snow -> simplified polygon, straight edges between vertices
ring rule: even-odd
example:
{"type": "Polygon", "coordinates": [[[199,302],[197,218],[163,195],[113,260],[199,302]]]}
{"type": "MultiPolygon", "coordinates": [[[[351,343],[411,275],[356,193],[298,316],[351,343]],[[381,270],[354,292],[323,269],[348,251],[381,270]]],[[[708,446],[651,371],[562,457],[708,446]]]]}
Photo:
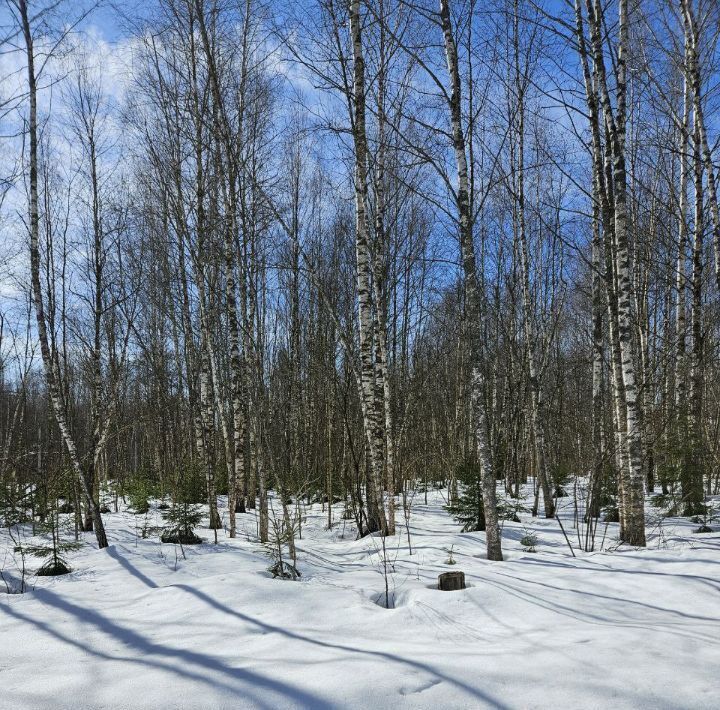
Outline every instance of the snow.
{"type": "MultiPolygon", "coordinates": [[[[59,578],[32,578],[33,592],[0,596],[0,708],[271,708],[646,708],[720,708],[717,671],[720,666],[720,533],[692,534],[697,525],[678,518],[654,526],[647,550],[616,547],[616,525],[608,526],[604,551],[571,555],[557,522],[521,515],[523,522],[504,524],[505,563],[484,560],[484,533],[462,533],[443,508],[442,492],[436,490],[425,505],[421,493],[415,497],[410,518],[411,556],[403,523],[386,548],[393,608],[384,608],[381,540],[375,537],[358,540],[352,523],[341,520],[342,505],[334,511],[335,527],[325,530],[327,515],[320,505],[308,506],[297,551],[301,582],[273,579],[267,571],[271,561],[255,539],[255,513],[238,516],[243,533],[232,541],[220,530],[218,545],[212,544],[212,531],[199,529],[207,544],[181,549],[137,535],[144,518],[125,511],[105,516],[111,547],[93,550],[91,534],[82,550],[68,555],[75,572],[59,578]],[[435,590],[438,573],[462,569],[470,588],[456,593],[435,590]],[[526,530],[538,534],[537,553],[524,552],[519,542],[526,530]],[[446,564],[451,545],[456,566],[446,564]]],[[[569,500],[565,499],[564,526],[577,545],[569,500]]],[[[12,545],[6,534],[0,538],[0,561],[12,545]]]]}

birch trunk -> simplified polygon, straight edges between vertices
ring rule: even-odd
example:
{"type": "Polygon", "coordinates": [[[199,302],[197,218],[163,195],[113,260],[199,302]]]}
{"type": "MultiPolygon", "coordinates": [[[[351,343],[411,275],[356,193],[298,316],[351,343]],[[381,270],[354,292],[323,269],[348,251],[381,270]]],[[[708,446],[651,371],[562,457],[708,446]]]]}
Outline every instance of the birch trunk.
{"type": "Polygon", "coordinates": [[[644,481],[642,470],[643,450],[641,414],[639,404],[632,344],[632,314],[633,286],[629,250],[629,222],[627,212],[626,172],[625,163],[625,114],[626,70],[625,57],[628,42],[627,9],[626,0],[620,0],[620,44],[618,50],[618,111],[620,115],[618,135],[614,143],[615,234],[617,241],[618,277],[619,297],[618,301],[619,331],[623,380],[627,413],[627,434],[629,463],[630,467],[627,522],[624,540],[632,545],[645,546],[644,481]]]}
{"type": "MultiPolygon", "coordinates": [[[[690,92],[691,81],[687,71],[684,74],[683,109],[679,151],[680,168],[679,187],[677,254],[675,280],[675,305],[674,395],[673,447],[677,455],[684,439],[687,435],[686,351],[687,336],[686,329],[687,252],[688,237],[687,214],[688,164],[687,158],[691,99],[690,92]]],[[[686,36],[685,53],[688,54],[688,40],[686,36]]]]}
{"type": "MultiPolygon", "coordinates": [[[[224,236],[224,257],[226,305],[228,316],[228,330],[230,354],[232,417],[233,426],[232,445],[228,442],[228,485],[229,537],[236,537],[236,512],[245,513],[244,478],[244,430],[243,373],[244,365],[240,344],[240,333],[237,311],[236,260],[236,248],[235,241],[238,230],[238,216],[236,151],[221,89],[219,76],[204,16],[204,5],[201,0],[194,0],[202,43],[207,62],[216,116],[215,124],[219,124],[219,132],[226,157],[227,183],[222,179],[222,186],[226,212],[226,224],[224,236]]],[[[239,101],[239,138],[243,139],[243,122],[245,107],[245,90],[247,75],[247,62],[250,0],[246,0],[242,47],[241,82],[239,101]]]]}
{"type": "Polygon", "coordinates": [[[368,154],[365,115],[365,68],[362,39],[360,0],[352,0],[350,7],[350,29],[353,46],[353,138],[355,154],[355,185],[356,233],[355,244],[357,277],[361,396],[363,420],[370,456],[367,497],[368,501],[368,525],[370,533],[378,530],[386,535],[388,528],[383,499],[383,423],[376,404],[376,370],[373,348],[373,316],[371,264],[367,210],[367,166],[368,154]]]}
{"type": "MultiPolygon", "coordinates": [[[[705,221],[703,180],[704,166],[702,158],[702,140],[696,114],[694,112],[694,179],[695,207],[692,254],[691,298],[691,332],[692,340],[689,403],[689,436],[683,447],[688,454],[684,463],[681,478],[681,488],[685,515],[699,515],[703,512],[704,490],[704,474],[703,429],[702,415],[703,407],[703,372],[704,368],[702,312],[703,251],[705,221]]],[[[700,88],[694,83],[693,92],[700,88]]]]}
{"type": "MultiPolygon", "coordinates": [[[[378,144],[374,190],[375,194],[375,246],[373,264],[373,283],[375,299],[375,315],[377,382],[376,405],[379,409],[377,416],[383,419],[384,426],[385,460],[385,476],[384,485],[388,495],[387,528],[387,535],[395,535],[395,451],[391,385],[388,371],[387,342],[387,296],[385,292],[385,266],[383,262],[389,247],[385,224],[385,210],[386,206],[385,193],[385,68],[383,63],[378,76],[378,144]]],[[[381,23],[380,54],[384,62],[384,36],[381,23]]]]}
{"type": "Polygon", "coordinates": [[[626,456],[627,466],[622,466],[620,479],[621,523],[621,539],[629,544],[645,546],[644,511],[644,485],[642,471],[642,435],[633,352],[632,304],[634,299],[634,292],[629,250],[629,222],[627,210],[627,179],[625,153],[625,142],[627,115],[626,102],[627,89],[626,62],[628,39],[627,0],[618,0],[619,20],[618,28],[619,36],[615,63],[616,107],[614,111],[608,87],[602,45],[603,10],[597,0],[587,0],[591,31],[592,53],[603,118],[607,128],[612,164],[613,255],[613,268],[615,275],[615,301],[617,305],[617,340],[624,399],[624,408],[620,415],[620,431],[625,430],[626,456]]]}
{"type": "Polygon", "coordinates": [[[37,81],[32,30],[26,0],[17,0],[26,52],[29,108],[28,125],[29,153],[29,209],[31,281],[41,352],[48,388],[48,394],[56,421],[73,470],[82,490],[92,518],[93,526],[99,549],[107,547],[108,543],[98,503],[94,496],[91,482],[83,469],[66,414],[66,406],[62,393],[57,355],[51,351],[44,307],[40,273],[38,173],[37,81]]]}
{"type": "Polygon", "coordinates": [[[603,404],[603,331],[602,254],[602,240],[599,221],[599,209],[595,199],[592,251],[592,296],[593,316],[592,339],[592,424],[593,458],[591,482],[587,507],[589,517],[598,517],[600,512],[600,502],[604,472],[605,453],[604,449],[603,404]]]}
{"type": "Polygon", "coordinates": [[[718,190],[714,164],[707,135],[701,92],[701,82],[698,49],[699,33],[691,0],[680,0],[685,34],[686,66],[686,71],[689,75],[693,88],[693,117],[703,164],[706,172],[707,184],[713,228],[713,246],[715,261],[715,274],[717,287],[720,291],[720,204],[718,200],[718,190]]]}
{"type": "Polygon", "coordinates": [[[517,145],[512,145],[517,167],[515,174],[516,202],[516,234],[520,244],[519,254],[520,258],[522,287],[523,319],[527,352],[530,396],[530,418],[536,456],[538,477],[543,496],[544,509],[546,518],[554,517],[555,507],[551,485],[551,478],[547,458],[547,449],[541,413],[542,394],[536,359],[536,335],[534,331],[534,319],[530,283],[530,270],[525,211],[525,166],[524,162],[525,138],[525,113],[524,84],[526,77],[521,76],[518,40],[517,11],[514,20],[515,80],[515,88],[517,95],[516,115],[517,119],[517,145]]]}
{"type": "Polygon", "coordinates": [[[476,264],[471,215],[466,147],[462,124],[461,85],[458,56],[450,14],[449,0],[440,0],[440,16],[444,39],[444,49],[451,87],[450,106],[452,134],[457,173],[456,201],[458,210],[460,245],[466,306],[469,354],[471,365],[471,396],[474,430],[478,455],[482,473],[482,488],[486,525],[487,557],[491,560],[503,560],[496,496],[496,480],[490,450],[485,395],[485,384],[482,366],[480,328],[482,314],[480,296],[477,280],[476,264]]]}

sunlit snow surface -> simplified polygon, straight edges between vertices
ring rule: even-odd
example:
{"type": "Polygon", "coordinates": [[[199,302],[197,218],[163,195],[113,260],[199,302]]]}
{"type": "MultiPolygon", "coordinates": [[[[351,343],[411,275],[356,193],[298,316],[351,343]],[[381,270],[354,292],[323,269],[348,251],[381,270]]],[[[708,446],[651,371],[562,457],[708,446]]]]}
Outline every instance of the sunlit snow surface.
{"type": "MultiPolygon", "coordinates": [[[[357,540],[352,522],[342,521],[342,504],[334,510],[335,527],[326,531],[327,515],[320,505],[308,506],[298,547],[302,582],[274,580],[267,571],[270,560],[255,539],[255,513],[237,516],[243,532],[233,541],[222,530],[216,547],[210,530],[199,529],[207,544],[181,549],[137,536],[145,517],[125,512],[105,516],[111,548],[98,552],[89,533],[86,548],[69,556],[75,572],[62,578],[31,578],[35,590],[20,596],[0,593],[0,707],[15,710],[53,708],[458,708],[720,708],[720,533],[695,535],[697,525],[678,518],[651,525],[648,549],[616,548],[617,526],[599,526],[598,537],[610,551],[571,554],[556,522],[521,514],[522,524],[506,523],[502,534],[507,561],[493,564],[484,559],[484,533],[462,533],[443,508],[443,492],[433,492],[425,506],[423,494],[415,495],[410,516],[411,556],[404,521],[386,545],[393,609],[384,608],[383,552],[378,537],[357,540]],[[460,592],[440,592],[434,588],[439,572],[463,569],[470,588],[460,592]],[[524,552],[519,542],[527,529],[538,534],[537,554],[524,552]],[[446,565],[451,545],[456,566],[446,565]]],[[[570,497],[560,500],[566,532],[578,547],[570,497]]],[[[10,573],[12,546],[5,531],[0,538],[0,559],[10,573]]]]}

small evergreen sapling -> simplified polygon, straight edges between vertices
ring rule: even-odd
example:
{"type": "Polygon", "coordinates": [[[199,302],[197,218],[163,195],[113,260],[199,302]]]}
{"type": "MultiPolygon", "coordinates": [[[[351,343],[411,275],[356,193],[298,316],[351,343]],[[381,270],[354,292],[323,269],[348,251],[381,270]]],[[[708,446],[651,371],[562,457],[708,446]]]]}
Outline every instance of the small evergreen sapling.
{"type": "Polygon", "coordinates": [[[158,507],[162,512],[162,516],[167,524],[161,536],[161,541],[165,543],[175,543],[191,545],[203,543],[202,539],[193,530],[201,524],[203,517],[201,501],[203,501],[202,480],[200,476],[200,468],[192,462],[187,464],[179,470],[175,482],[172,506],[165,509],[158,507]]]}
{"type": "Polygon", "coordinates": [[[448,554],[448,558],[445,563],[445,564],[449,565],[453,565],[457,564],[457,562],[454,558],[454,545],[451,545],[450,549],[446,550],[448,554]]]}
{"type": "Polygon", "coordinates": [[[271,524],[270,538],[266,546],[270,557],[273,562],[268,570],[274,578],[297,580],[302,576],[296,565],[295,548],[293,543],[295,531],[291,521],[272,515],[270,520],[271,524]],[[288,545],[288,555],[292,559],[291,563],[284,558],[283,549],[284,545],[288,545]]]}
{"type": "Polygon", "coordinates": [[[706,496],[701,508],[701,513],[691,518],[692,522],[698,523],[701,525],[697,529],[693,530],[694,533],[699,534],[711,533],[715,531],[710,527],[710,523],[714,521],[717,518],[718,512],[708,500],[706,496]]]}
{"type": "Polygon", "coordinates": [[[449,512],[462,526],[462,532],[469,532],[484,531],[486,526],[481,487],[481,474],[479,464],[470,461],[459,465],[456,469],[456,478],[461,484],[459,494],[447,508],[449,512]]]}
{"type": "MultiPolygon", "coordinates": [[[[459,494],[446,508],[451,515],[462,525],[462,532],[477,532],[486,530],[484,506],[481,485],[481,471],[478,463],[470,461],[460,465],[456,469],[456,477],[460,484],[459,494]]],[[[519,502],[499,498],[497,504],[498,517],[502,520],[509,520],[515,522],[520,522],[518,512],[528,512],[519,502]]]]}
{"type": "Polygon", "coordinates": [[[75,551],[81,548],[81,542],[66,540],[62,539],[62,533],[70,524],[66,521],[60,521],[57,508],[44,522],[38,524],[40,534],[50,535],[46,544],[32,544],[25,546],[25,553],[32,556],[45,559],[35,574],[39,576],[57,576],[70,573],[72,569],[64,556],[68,552],[75,551]]]}
{"type": "Polygon", "coordinates": [[[161,492],[158,481],[153,478],[152,473],[145,471],[140,471],[136,477],[126,483],[124,489],[124,497],[129,503],[130,509],[137,515],[146,515],[150,509],[150,503],[151,499],[161,496],[161,492]]]}
{"type": "Polygon", "coordinates": [[[521,546],[522,545],[525,552],[535,553],[537,551],[536,548],[538,541],[537,535],[533,532],[525,529],[524,534],[520,541],[521,546]]]}
{"type": "Polygon", "coordinates": [[[143,481],[140,481],[135,484],[127,491],[127,495],[129,502],[129,506],[136,515],[142,515],[147,513],[150,507],[149,500],[149,492],[143,481]]]}
{"type": "Polygon", "coordinates": [[[160,538],[162,543],[177,543],[185,545],[198,544],[203,542],[202,538],[195,534],[194,530],[200,523],[202,519],[202,506],[184,501],[176,502],[170,509],[163,512],[163,519],[168,523],[160,538]]]}

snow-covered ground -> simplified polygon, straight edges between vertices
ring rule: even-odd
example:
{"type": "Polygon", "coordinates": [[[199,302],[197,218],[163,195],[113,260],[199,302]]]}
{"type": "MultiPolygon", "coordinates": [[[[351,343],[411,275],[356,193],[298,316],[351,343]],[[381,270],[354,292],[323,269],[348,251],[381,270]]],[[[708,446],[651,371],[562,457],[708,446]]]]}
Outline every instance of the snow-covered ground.
{"type": "MultiPolygon", "coordinates": [[[[378,537],[356,540],[355,528],[335,513],[336,524],[330,532],[320,505],[309,507],[298,546],[301,582],[271,579],[267,554],[254,540],[255,515],[238,516],[245,532],[231,541],[222,530],[216,546],[208,529],[199,531],[208,544],[181,549],[137,536],[144,517],[125,512],[105,516],[111,547],[99,552],[90,544],[69,556],[75,572],[60,578],[33,578],[34,591],[21,595],[0,594],[0,707],[15,710],[53,708],[375,708],[720,708],[720,534],[692,534],[697,525],[675,518],[653,528],[648,549],[614,549],[615,525],[607,529],[604,552],[571,554],[556,522],[522,516],[523,524],[506,523],[502,534],[507,561],[493,564],[484,559],[484,533],[462,533],[443,508],[442,492],[434,492],[425,506],[421,493],[415,497],[410,520],[411,556],[404,524],[386,546],[393,609],[384,608],[383,554],[378,537]],[[464,570],[470,588],[456,593],[435,590],[438,573],[451,570],[464,570]],[[527,529],[538,534],[537,553],[524,552],[519,542],[527,529]],[[451,546],[456,566],[446,564],[451,546]]],[[[564,499],[566,532],[578,547],[568,499],[564,499]]],[[[9,539],[0,536],[0,561],[5,558],[9,539]]]]}

